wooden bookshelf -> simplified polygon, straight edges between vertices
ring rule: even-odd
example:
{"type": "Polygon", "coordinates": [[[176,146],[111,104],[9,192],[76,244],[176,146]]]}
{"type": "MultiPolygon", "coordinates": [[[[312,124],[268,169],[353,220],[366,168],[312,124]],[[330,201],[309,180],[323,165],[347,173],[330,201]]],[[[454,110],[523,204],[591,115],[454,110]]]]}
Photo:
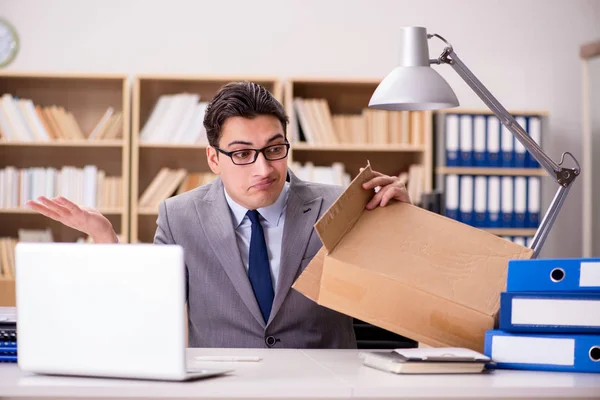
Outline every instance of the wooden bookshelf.
{"type": "MultiPolygon", "coordinates": [[[[446,114],[461,114],[484,115],[493,115],[492,111],[488,109],[469,108],[461,107],[451,108],[437,111],[437,113],[441,115],[446,114]]],[[[518,115],[523,116],[533,116],[548,117],[549,114],[547,110],[520,109],[511,109],[513,110],[508,110],[511,115],[516,116],[518,115]]]]}
{"type": "Polygon", "coordinates": [[[528,236],[526,237],[534,236],[537,230],[536,229],[520,228],[481,228],[484,230],[495,235],[502,236],[528,236]]]}
{"type": "Polygon", "coordinates": [[[484,175],[507,176],[547,176],[548,174],[545,169],[539,168],[497,168],[475,167],[436,167],[436,174],[446,175],[450,174],[465,175],[484,175]]]}
{"type": "Polygon", "coordinates": [[[350,144],[346,143],[336,144],[313,145],[300,142],[293,143],[293,149],[299,151],[330,151],[347,152],[364,151],[366,150],[370,152],[404,152],[408,153],[423,152],[427,149],[425,145],[413,145],[391,144],[387,145],[379,144],[370,144],[367,146],[363,144],[350,144]]]}
{"type": "MultiPolygon", "coordinates": [[[[72,114],[84,136],[90,133],[109,107],[122,114],[120,139],[106,139],[90,140],[85,136],[79,139],[69,139],[53,138],[48,141],[29,141],[0,139],[0,168],[11,166],[16,168],[49,167],[59,169],[66,165],[81,168],[86,165],[93,165],[105,171],[107,177],[122,177],[121,191],[124,195],[123,206],[118,209],[107,210],[108,217],[122,237],[127,238],[129,229],[128,198],[130,162],[129,118],[130,112],[130,91],[127,76],[114,74],[28,73],[10,72],[0,72],[0,95],[8,94],[19,99],[30,99],[34,105],[42,107],[60,106],[72,114]]],[[[41,228],[54,224],[45,217],[27,210],[17,208],[6,209],[1,210],[3,221],[0,228],[0,236],[16,237],[18,229],[26,226],[32,229],[41,228]]],[[[71,241],[83,235],[73,230],[61,228],[54,232],[55,241],[71,241]]]]}
{"type": "Polygon", "coordinates": [[[291,77],[285,84],[284,96],[286,110],[290,118],[290,127],[288,133],[292,144],[291,149],[290,163],[312,163],[316,166],[329,166],[335,162],[343,163],[346,172],[353,178],[369,162],[373,169],[382,173],[395,176],[408,171],[411,165],[422,165],[422,191],[431,191],[433,178],[432,163],[433,156],[432,145],[432,112],[428,111],[420,112],[421,118],[419,138],[415,141],[406,139],[398,140],[398,136],[392,135],[390,127],[392,117],[384,116],[384,125],[369,125],[365,128],[368,132],[367,136],[362,135],[359,128],[348,128],[348,125],[333,125],[337,142],[331,143],[327,141],[310,141],[302,126],[302,116],[295,101],[298,98],[311,101],[317,99],[326,101],[332,120],[338,117],[367,118],[365,112],[368,108],[368,103],[380,80],[376,79],[346,79],[322,77],[315,78],[291,77]]]}
{"type": "Polygon", "coordinates": [[[15,280],[11,279],[0,278],[0,306],[10,307],[14,307],[16,305],[15,284],[15,280]]]}
{"type": "MultiPolygon", "coordinates": [[[[8,133],[0,126],[0,171],[11,167],[18,175],[18,185],[22,185],[23,171],[30,173],[35,167],[56,172],[55,179],[65,167],[72,167],[76,170],[82,170],[84,166],[92,165],[115,183],[112,187],[116,193],[120,190],[122,206],[103,207],[100,203],[96,206],[111,222],[125,242],[129,236],[130,135],[130,85],[126,75],[114,74],[47,73],[0,71],[0,112],[10,128],[8,133]],[[101,137],[90,139],[89,135],[110,108],[116,117],[113,121],[108,114],[106,121],[112,122],[114,136],[101,137]],[[23,125],[14,124],[15,109],[23,119],[23,125]],[[58,120],[56,115],[67,118],[58,120]],[[66,125],[64,121],[75,121],[66,125]]],[[[21,206],[25,196],[31,195],[35,192],[19,191],[18,203],[0,203],[0,237],[18,239],[19,229],[44,230],[50,228],[54,242],[72,242],[86,238],[84,234],[21,206]]],[[[7,295],[0,297],[0,305],[14,303],[14,281],[0,277],[0,292],[7,295]]],[[[47,190],[58,187],[46,180],[47,190]]],[[[97,189],[101,186],[94,179],[91,184],[97,189]]],[[[6,186],[7,192],[13,193],[13,189],[6,186]]],[[[76,187],[74,194],[83,189],[76,187]]],[[[16,184],[13,174],[12,183],[16,184]]]]}
{"type": "MultiPolygon", "coordinates": [[[[201,142],[187,143],[163,141],[157,142],[141,140],[140,136],[156,105],[161,96],[186,93],[200,96],[196,101],[209,102],[223,85],[232,81],[254,81],[266,87],[278,100],[282,101],[282,85],[278,78],[265,76],[168,75],[136,75],[133,83],[132,106],[132,148],[131,171],[132,176],[130,205],[131,215],[130,241],[135,242],[152,243],[156,228],[157,208],[139,207],[139,199],[162,168],[184,169],[189,173],[197,173],[210,172],[206,157],[206,143],[201,142]]],[[[172,132],[164,132],[168,138],[172,138],[172,132]]]]}

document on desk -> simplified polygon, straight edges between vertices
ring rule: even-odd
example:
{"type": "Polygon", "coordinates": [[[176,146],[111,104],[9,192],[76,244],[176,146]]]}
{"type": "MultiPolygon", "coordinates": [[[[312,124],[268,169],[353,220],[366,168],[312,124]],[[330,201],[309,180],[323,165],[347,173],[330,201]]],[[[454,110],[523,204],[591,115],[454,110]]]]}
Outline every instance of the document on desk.
{"type": "Polygon", "coordinates": [[[479,373],[483,371],[487,363],[492,362],[489,356],[464,348],[444,347],[442,348],[431,348],[397,349],[393,351],[384,351],[362,352],[361,356],[364,365],[373,368],[388,372],[399,374],[445,374],[468,373],[479,373]]]}

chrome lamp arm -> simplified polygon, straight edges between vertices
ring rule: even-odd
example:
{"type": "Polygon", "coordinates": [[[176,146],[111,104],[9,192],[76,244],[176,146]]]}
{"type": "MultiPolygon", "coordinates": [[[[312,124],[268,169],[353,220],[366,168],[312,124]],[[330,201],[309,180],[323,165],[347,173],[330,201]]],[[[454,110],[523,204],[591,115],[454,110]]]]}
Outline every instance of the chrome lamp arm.
{"type": "Polygon", "coordinates": [[[570,190],[571,186],[581,171],[580,165],[574,156],[568,152],[563,153],[559,164],[555,163],[516,121],[513,117],[463,63],[446,40],[437,34],[428,34],[427,38],[437,37],[447,44],[439,58],[430,60],[430,64],[449,64],[482,100],[501,122],[533,156],[555,181],[559,187],[537,230],[530,247],[534,251],[533,258],[537,258],[544,243],[570,190]],[[569,155],[576,164],[576,168],[567,168],[562,166],[565,155],[569,155]]]}

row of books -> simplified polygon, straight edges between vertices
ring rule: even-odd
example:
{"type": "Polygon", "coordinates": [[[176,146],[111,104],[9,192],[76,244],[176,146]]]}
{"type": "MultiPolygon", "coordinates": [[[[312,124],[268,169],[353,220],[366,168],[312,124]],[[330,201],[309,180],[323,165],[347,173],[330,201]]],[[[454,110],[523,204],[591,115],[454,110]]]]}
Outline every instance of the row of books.
{"type": "MultiPolygon", "coordinates": [[[[500,121],[495,115],[445,114],[444,118],[445,134],[445,147],[446,165],[450,167],[501,167],[524,168],[539,168],[539,163],[526,149],[523,145],[500,121]]],[[[516,116],[515,120],[535,142],[541,145],[542,127],[540,116],[516,116]]]]}
{"type": "Polygon", "coordinates": [[[83,132],[78,122],[72,113],[61,106],[52,105],[48,106],[35,105],[31,99],[13,97],[10,93],[4,93],[0,99],[0,140],[12,142],[48,142],[54,140],[118,139],[122,137],[123,117],[121,112],[115,112],[112,106],[108,108],[90,133],[83,132]]]}
{"type": "Polygon", "coordinates": [[[520,245],[526,247],[530,247],[532,243],[533,239],[533,236],[512,236],[502,235],[501,237],[504,239],[520,245]]]}
{"type": "Polygon", "coordinates": [[[140,133],[140,141],[147,143],[158,143],[203,144],[207,143],[206,131],[203,124],[204,116],[208,102],[200,101],[200,94],[184,93],[161,95],[156,102],[151,112],[140,133]]]}
{"type": "Polygon", "coordinates": [[[475,227],[488,228],[537,228],[540,221],[541,197],[541,178],[536,176],[491,176],[479,175],[475,176],[450,174],[445,176],[446,216],[475,227]]]}
{"type": "Polygon", "coordinates": [[[364,108],[359,115],[332,114],[326,99],[318,98],[299,98],[294,99],[293,103],[303,141],[312,145],[349,144],[390,144],[423,145],[425,138],[425,112],[419,111],[389,111],[364,108]]]}
{"type": "Polygon", "coordinates": [[[15,248],[18,241],[17,239],[8,237],[2,237],[0,240],[0,278],[7,279],[15,279],[15,248]]]}
{"type": "Polygon", "coordinates": [[[5,279],[15,279],[15,248],[18,242],[54,242],[54,237],[51,228],[39,229],[28,229],[22,228],[18,230],[18,234],[16,238],[6,237],[0,238],[0,278],[5,279]]]}
{"type": "MultiPolygon", "coordinates": [[[[51,228],[49,227],[42,229],[19,229],[18,232],[17,237],[0,237],[0,279],[7,279],[11,280],[15,279],[15,248],[18,242],[41,242],[46,243],[55,242],[54,236],[51,228]]],[[[81,236],[74,242],[79,243],[93,243],[91,237],[87,236],[81,236]]],[[[121,243],[125,242],[124,238],[120,233],[117,236],[121,243]]]]}
{"type": "Polygon", "coordinates": [[[0,363],[16,363],[18,358],[17,347],[17,326],[16,307],[0,307],[0,363]]]}
{"type": "MultiPolygon", "coordinates": [[[[328,166],[323,166],[315,165],[311,162],[301,163],[294,160],[290,167],[294,173],[299,179],[310,182],[336,185],[345,187],[349,185],[351,181],[351,175],[345,171],[345,165],[341,162],[335,162],[328,166]]],[[[424,183],[425,175],[423,166],[419,164],[413,164],[409,166],[408,171],[401,172],[399,175],[400,180],[406,187],[410,198],[413,203],[422,207],[423,203],[424,183]]]]}
{"type": "Polygon", "coordinates": [[[312,182],[342,186],[347,187],[350,183],[351,179],[350,174],[346,172],[344,164],[340,162],[335,162],[328,166],[316,166],[311,162],[302,163],[295,161],[289,166],[296,176],[301,180],[312,182]]]}
{"type": "MultiPolygon", "coordinates": [[[[144,190],[138,200],[138,207],[145,209],[157,210],[161,201],[173,195],[179,194],[213,181],[217,176],[210,172],[191,173],[182,168],[172,168],[162,167],[144,190]]],[[[348,186],[351,180],[350,174],[346,172],[344,164],[340,162],[336,162],[329,166],[318,166],[311,162],[302,163],[295,161],[291,163],[290,168],[299,179],[311,182],[344,186],[348,186]]],[[[425,177],[422,165],[412,164],[407,171],[402,173],[398,176],[406,186],[410,197],[415,204],[420,204],[424,186],[423,181],[425,177]]]]}
{"type": "Polygon", "coordinates": [[[566,258],[559,259],[510,260],[508,266],[506,290],[501,293],[499,323],[497,328],[486,332],[485,341],[485,354],[490,357],[498,368],[534,370],[546,370],[580,372],[600,372],[600,258],[566,258]]]}
{"type": "Polygon", "coordinates": [[[117,111],[112,107],[108,107],[105,112],[97,123],[87,137],[90,140],[102,140],[121,139],[123,130],[123,112],[117,111]]]}
{"type": "Polygon", "coordinates": [[[125,204],[122,181],[121,177],[106,176],[106,172],[94,165],[87,165],[82,168],[70,166],[64,166],[59,169],[51,167],[34,167],[21,169],[11,166],[0,169],[0,208],[15,208],[24,207],[27,200],[34,200],[41,196],[51,198],[57,196],[63,196],[80,205],[97,208],[116,208],[121,207],[125,204]]]}
{"type": "Polygon", "coordinates": [[[184,168],[175,169],[162,167],[142,193],[138,201],[138,207],[147,209],[158,210],[161,201],[175,194],[180,194],[202,185],[209,183],[217,177],[211,172],[190,173],[184,168]]]}

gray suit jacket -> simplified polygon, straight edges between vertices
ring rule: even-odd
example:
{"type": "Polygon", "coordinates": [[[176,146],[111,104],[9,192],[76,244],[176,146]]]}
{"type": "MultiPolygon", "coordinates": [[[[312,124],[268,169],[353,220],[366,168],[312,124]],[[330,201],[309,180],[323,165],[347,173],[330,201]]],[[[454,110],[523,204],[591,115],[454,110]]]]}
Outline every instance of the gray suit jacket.
{"type": "Polygon", "coordinates": [[[342,187],[303,182],[289,172],[290,184],[283,237],[280,276],[269,321],[265,323],[254,295],[238,249],[231,213],[224,195],[223,185],[220,178],[209,184],[170,198],[160,204],[154,243],[177,244],[183,246],[187,273],[188,293],[187,298],[189,347],[235,347],[326,348],[356,348],[356,341],[351,318],[317,304],[290,287],[323,244],[313,227],[320,216],[326,211],[342,192],[342,187]]]}

